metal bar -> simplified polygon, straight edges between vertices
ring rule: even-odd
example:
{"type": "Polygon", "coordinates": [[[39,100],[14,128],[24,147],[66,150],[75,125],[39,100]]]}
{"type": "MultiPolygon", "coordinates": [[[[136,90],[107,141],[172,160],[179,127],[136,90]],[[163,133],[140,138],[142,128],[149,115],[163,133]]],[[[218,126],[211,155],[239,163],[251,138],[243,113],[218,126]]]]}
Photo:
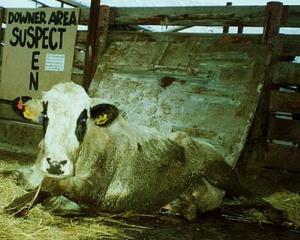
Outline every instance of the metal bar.
{"type": "Polygon", "coordinates": [[[78,1],[68,0],[55,0],[57,1],[63,3],[61,4],[66,4],[73,7],[84,8],[88,8],[87,6],[77,2],[78,1]]]}
{"type": "Polygon", "coordinates": [[[44,7],[49,7],[49,5],[45,4],[40,1],[34,0],[30,0],[32,1],[43,6],[44,7]]]}

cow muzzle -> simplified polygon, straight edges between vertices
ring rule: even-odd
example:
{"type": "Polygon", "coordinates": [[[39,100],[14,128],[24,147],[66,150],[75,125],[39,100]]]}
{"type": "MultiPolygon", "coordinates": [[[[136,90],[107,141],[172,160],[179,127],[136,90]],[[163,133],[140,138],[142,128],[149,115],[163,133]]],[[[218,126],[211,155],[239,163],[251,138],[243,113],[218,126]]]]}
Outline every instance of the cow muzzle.
{"type": "Polygon", "coordinates": [[[62,168],[67,162],[67,160],[59,161],[60,162],[56,161],[52,161],[51,163],[50,158],[47,158],[47,162],[49,163],[49,168],[46,169],[49,174],[57,175],[61,175],[65,173],[64,172],[62,168]]]}
{"type": "Polygon", "coordinates": [[[53,160],[49,157],[47,157],[46,160],[47,164],[44,164],[44,167],[42,167],[47,174],[59,176],[59,177],[64,176],[69,176],[73,174],[72,163],[71,165],[69,160],[60,160],[62,161],[53,160]]]}

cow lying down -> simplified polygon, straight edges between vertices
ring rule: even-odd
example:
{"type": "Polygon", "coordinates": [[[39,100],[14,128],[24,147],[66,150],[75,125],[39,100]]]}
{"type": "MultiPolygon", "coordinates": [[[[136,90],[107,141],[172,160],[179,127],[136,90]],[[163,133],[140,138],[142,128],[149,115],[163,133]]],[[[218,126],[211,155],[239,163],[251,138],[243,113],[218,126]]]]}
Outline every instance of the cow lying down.
{"type": "Polygon", "coordinates": [[[13,101],[15,110],[24,117],[43,124],[44,137],[39,145],[39,152],[36,163],[29,168],[19,170],[26,181],[34,188],[40,188],[13,201],[6,209],[11,212],[21,210],[26,207],[29,201],[34,201],[31,205],[42,202],[55,212],[59,214],[98,212],[154,212],[167,204],[190,220],[196,216],[196,210],[205,211],[213,209],[220,205],[224,192],[211,185],[223,181],[217,177],[209,179],[206,175],[207,170],[216,163],[224,163],[223,159],[210,144],[193,139],[183,132],[174,132],[165,137],[154,129],[133,124],[128,122],[122,118],[117,107],[101,99],[90,98],[81,86],[71,83],[63,83],[54,86],[50,91],[44,93],[41,100],[20,97],[13,101]]]}

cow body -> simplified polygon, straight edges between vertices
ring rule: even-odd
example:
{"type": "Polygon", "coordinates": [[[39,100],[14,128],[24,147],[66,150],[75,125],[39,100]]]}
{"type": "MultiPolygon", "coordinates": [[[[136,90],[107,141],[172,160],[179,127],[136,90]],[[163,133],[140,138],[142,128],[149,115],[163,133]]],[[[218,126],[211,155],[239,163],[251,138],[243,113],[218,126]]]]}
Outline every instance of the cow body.
{"type": "Polygon", "coordinates": [[[100,211],[115,212],[133,211],[142,212],[155,211],[186,193],[185,199],[192,197],[193,205],[203,210],[208,210],[218,206],[221,202],[223,192],[212,186],[205,178],[206,171],[213,162],[224,162],[222,158],[212,146],[204,142],[193,139],[183,132],[177,132],[164,136],[154,129],[129,123],[116,113],[116,109],[112,107],[112,114],[108,112],[102,113],[107,101],[100,99],[92,99],[85,93],[82,87],[72,83],[65,83],[57,85],[43,95],[42,101],[36,102],[31,100],[23,105],[28,108],[22,110],[22,114],[29,115],[35,109],[39,109],[42,115],[30,119],[43,121],[45,135],[39,146],[40,150],[36,163],[29,172],[25,171],[25,177],[33,186],[41,185],[42,190],[48,192],[53,196],[62,196],[86,208],[92,208],[100,211]],[[206,198],[208,199],[198,205],[195,201],[206,198]],[[114,119],[107,123],[106,116],[110,116],[114,119]],[[196,191],[200,187],[201,191],[196,191]]]}

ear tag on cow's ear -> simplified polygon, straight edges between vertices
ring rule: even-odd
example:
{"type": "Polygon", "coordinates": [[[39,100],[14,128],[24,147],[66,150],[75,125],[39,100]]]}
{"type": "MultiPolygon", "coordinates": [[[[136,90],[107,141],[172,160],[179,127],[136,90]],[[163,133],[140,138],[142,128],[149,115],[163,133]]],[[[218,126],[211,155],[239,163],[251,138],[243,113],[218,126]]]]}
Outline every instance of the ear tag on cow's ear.
{"type": "Polygon", "coordinates": [[[96,125],[100,126],[106,123],[109,119],[107,114],[102,114],[100,115],[96,118],[94,120],[96,125]]]}
{"type": "Polygon", "coordinates": [[[28,119],[34,119],[35,117],[35,113],[31,111],[30,107],[25,105],[25,109],[23,113],[24,117],[28,119]]]}

